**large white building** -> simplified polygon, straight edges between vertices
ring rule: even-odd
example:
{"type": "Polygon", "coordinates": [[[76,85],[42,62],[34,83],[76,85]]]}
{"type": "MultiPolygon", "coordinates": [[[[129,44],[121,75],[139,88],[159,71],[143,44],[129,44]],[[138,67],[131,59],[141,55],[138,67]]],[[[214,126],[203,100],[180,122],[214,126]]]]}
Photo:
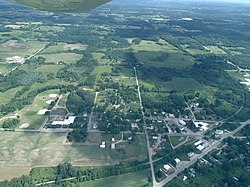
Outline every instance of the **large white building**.
{"type": "Polygon", "coordinates": [[[54,121],[53,120],[52,125],[58,125],[67,126],[74,123],[74,121],[76,117],[77,116],[69,116],[68,118],[63,120],[64,121],[54,121]]]}

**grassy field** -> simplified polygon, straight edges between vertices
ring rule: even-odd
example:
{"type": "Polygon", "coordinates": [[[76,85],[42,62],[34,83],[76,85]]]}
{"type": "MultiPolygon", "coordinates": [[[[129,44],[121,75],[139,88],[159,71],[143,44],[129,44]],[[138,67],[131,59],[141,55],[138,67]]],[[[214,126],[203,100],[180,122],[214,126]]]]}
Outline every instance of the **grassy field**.
{"type": "Polygon", "coordinates": [[[168,90],[174,90],[187,91],[191,90],[200,91],[204,89],[202,85],[198,82],[195,80],[191,78],[185,78],[177,77],[173,77],[172,81],[164,83],[164,87],[168,90]]]}
{"type": "Polygon", "coordinates": [[[44,54],[38,55],[43,57],[46,58],[46,62],[59,63],[57,62],[62,61],[68,64],[74,63],[82,58],[82,55],[81,54],[69,53],[57,53],[53,54],[44,54]]]}
{"type": "Polygon", "coordinates": [[[117,187],[117,186],[124,187],[139,187],[143,185],[148,183],[148,176],[150,175],[149,170],[144,170],[136,172],[122,175],[119,176],[109,177],[102,179],[98,179],[98,180],[81,183],[80,184],[79,183],[80,187],[117,187]]]}
{"type": "Polygon", "coordinates": [[[62,67],[63,69],[63,65],[54,65],[48,64],[50,65],[44,65],[40,66],[34,70],[37,72],[41,72],[54,73],[58,72],[62,67]]]}
{"type": "Polygon", "coordinates": [[[169,51],[167,52],[172,53],[179,52],[179,50],[175,47],[167,42],[162,40],[159,42],[160,44],[155,43],[157,42],[146,40],[142,40],[139,44],[135,45],[132,46],[135,52],[144,51],[152,51],[156,52],[163,51],[169,51]]]}
{"type": "Polygon", "coordinates": [[[37,96],[31,105],[26,106],[21,110],[18,112],[17,112],[20,116],[20,120],[21,120],[20,124],[24,124],[26,123],[30,124],[29,128],[35,129],[39,128],[42,123],[45,119],[46,118],[44,115],[40,115],[36,114],[41,110],[43,109],[47,109],[47,108],[49,104],[46,103],[47,100],[53,99],[54,98],[49,98],[49,94],[58,94],[59,92],[59,90],[50,90],[48,91],[47,91],[37,95],[37,96]]]}

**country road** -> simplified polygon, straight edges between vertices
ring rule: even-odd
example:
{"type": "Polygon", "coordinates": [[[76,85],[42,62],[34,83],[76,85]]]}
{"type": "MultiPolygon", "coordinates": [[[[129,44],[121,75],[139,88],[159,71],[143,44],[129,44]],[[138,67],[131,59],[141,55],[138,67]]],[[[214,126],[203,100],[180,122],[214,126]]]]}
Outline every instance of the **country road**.
{"type": "Polygon", "coordinates": [[[148,152],[149,161],[151,170],[151,173],[153,184],[154,187],[157,183],[155,178],[154,165],[153,167],[152,152],[150,146],[149,138],[148,133],[148,131],[146,127],[146,120],[145,115],[143,109],[143,105],[141,96],[140,87],[138,79],[137,71],[135,67],[133,67],[136,80],[137,90],[140,104],[141,112],[143,120],[144,127],[146,139],[148,152]]]}

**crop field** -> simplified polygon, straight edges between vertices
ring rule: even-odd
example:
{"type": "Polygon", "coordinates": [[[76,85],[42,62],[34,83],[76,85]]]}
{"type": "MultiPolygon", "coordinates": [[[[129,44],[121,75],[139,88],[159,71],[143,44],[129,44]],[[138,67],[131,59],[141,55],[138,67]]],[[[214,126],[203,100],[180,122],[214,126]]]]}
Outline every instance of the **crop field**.
{"type": "Polygon", "coordinates": [[[75,161],[80,165],[105,165],[107,160],[107,152],[104,150],[98,149],[98,146],[94,145],[79,145],[65,144],[66,134],[64,133],[57,133],[53,134],[49,133],[42,133],[6,132],[1,132],[0,139],[2,143],[0,146],[0,166],[25,166],[23,167],[32,166],[51,166],[56,165],[61,162],[71,162],[75,161]],[[77,162],[77,160],[81,160],[81,163],[77,162]]]}
{"type": "MultiPolygon", "coordinates": [[[[61,162],[71,162],[75,165],[84,166],[100,166],[108,164],[113,164],[125,159],[119,156],[117,157],[109,152],[110,148],[102,149],[99,148],[99,144],[89,142],[76,144],[65,143],[66,137],[66,133],[41,133],[9,132],[0,132],[0,141],[2,142],[0,146],[0,167],[13,166],[27,167],[44,166],[51,166],[56,165],[61,162]]],[[[137,151],[127,155],[126,159],[135,158],[139,156],[137,151]]],[[[138,145],[145,147],[145,145],[135,143],[130,145],[132,147],[133,145],[135,150],[138,145]]],[[[144,141],[140,143],[145,143],[144,141]]]]}
{"type": "Polygon", "coordinates": [[[80,187],[100,187],[98,186],[107,187],[115,187],[119,186],[126,187],[131,187],[131,186],[135,187],[139,187],[143,185],[148,183],[148,180],[149,170],[143,170],[141,171],[135,172],[113,177],[109,177],[102,179],[98,179],[98,180],[81,183],[80,184],[79,183],[80,187]]]}
{"type": "Polygon", "coordinates": [[[29,124],[29,128],[35,129],[39,128],[42,123],[45,119],[46,118],[45,116],[41,114],[39,116],[38,112],[44,109],[48,109],[47,108],[49,104],[45,101],[52,99],[56,99],[54,98],[50,98],[49,95],[50,94],[58,94],[59,92],[59,90],[50,90],[39,94],[38,94],[33,103],[30,105],[25,106],[22,110],[21,109],[18,113],[20,116],[20,120],[21,120],[20,124],[29,124]]]}
{"type": "Polygon", "coordinates": [[[21,177],[23,175],[28,175],[30,171],[33,168],[29,167],[15,167],[11,166],[9,167],[4,166],[0,166],[0,181],[7,180],[9,180],[15,177],[21,177]]]}
{"type": "Polygon", "coordinates": [[[62,61],[68,64],[74,63],[82,58],[82,55],[81,54],[71,53],[57,53],[53,54],[44,54],[38,55],[43,57],[46,58],[46,62],[58,63],[58,62],[62,61]]]}

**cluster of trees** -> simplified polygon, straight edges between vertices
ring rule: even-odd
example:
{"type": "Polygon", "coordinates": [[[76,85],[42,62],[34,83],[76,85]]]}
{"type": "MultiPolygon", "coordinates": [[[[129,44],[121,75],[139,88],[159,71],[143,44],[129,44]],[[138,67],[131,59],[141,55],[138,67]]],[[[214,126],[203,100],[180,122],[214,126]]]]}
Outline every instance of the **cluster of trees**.
{"type": "Polygon", "coordinates": [[[87,136],[87,123],[86,118],[81,116],[82,117],[77,117],[72,125],[71,123],[69,127],[74,129],[73,131],[68,133],[67,139],[70,141],[81,142],[85,141],[85,140],[87,136]]]}
{"type": "Polygon", "coordinates": [[[17,118],[18,119],[9,119],[4,121],[2,125],[2,128],[11,129],[15,128],[20,122],[21,121],[17,118]]]}
{"type": "Polygon", "coordinates": [[[94,103],[94,97],[93,93],[89,91],[81,90],[79,88],[79,90],[72,92],[69,95],[66,104],[69,111],[75,114],[80,114],[87,111],[89,113],[90,113],[94,103]]]}
{"type": "MultiPolygon", "coordinates": [[[[94,180],[111,176],[116,176],[128,173],[130,173],[134,172],[148,168],[148,164],[145,164],[146,161],[131,161],[127,162],[121,163],[115,165],[103,167],[96,168],[94,167],[88,169],[84,169],[79,167],[74,167],[69,163],[62,163],[57,166],[58,167],[52,168],[50,169],[53,170],[52,174],[45,179],[42,175],[41,178],[37,178],[36,172],[31,171],[29,176],[24,176],[7,181],[0,182],[0,186],[5,187],[9,187],[13,186],[20,187],[33,186],[41,182],[54,180],[56,182],[51,186],[65,186],[68,182],[68,185],[73,186],[78,183],[81,182],[86,182],[92,180],[94,180]],[[73,178],[73,179],[67,182],[67,183],[62,179],[66,179],[69,178],[73,178]]],[[[36,168],[32,170],[39,170],[39,168],[36,168]]]]}
{"type": "Polygon", "coordinates": [[[148,94],[144,94],[142,95],[143,105],[147,108],[154,110],[158,110],[160,112],[164,111],[164,112],[176,114],[176,116],[178,116],[180,112],[181,114],[185,113],[185,110],[184,110],[186,106],[184,97],[180,94],[176,92],[171,92],[168,96],[164,96],[160,94],[157,94],[155,97],[148,94]]]}
{"type": "MultiPolygon", "coordinates": [[[[212,163],[212,167],[206,164],[201,164],[197,163],[193,166],[197,173],[201,174],[209,178],[209,180],[213,185],[217,185],[222,186],[226,184],[229,186],[248,186],[250,182],[249,174],[246,171],[249,166],[250,161],[250,157],[248,153],[250,150],[249,146],[247,144],[250,140],[250,138],[244,139],[242,140],[230,137],[223,141],[228,145],[221,150],[224,154],[218,154],[215,152],[210,155],[206,156],[205,159],[212,163]],[[219,164],[218,165],[218,161],[223,163],[219,164]]],[[[189,173],[186,170],[185,173],[189,173]]],[[[195,182],[195,179],[191,180],[195,182]]]]}

